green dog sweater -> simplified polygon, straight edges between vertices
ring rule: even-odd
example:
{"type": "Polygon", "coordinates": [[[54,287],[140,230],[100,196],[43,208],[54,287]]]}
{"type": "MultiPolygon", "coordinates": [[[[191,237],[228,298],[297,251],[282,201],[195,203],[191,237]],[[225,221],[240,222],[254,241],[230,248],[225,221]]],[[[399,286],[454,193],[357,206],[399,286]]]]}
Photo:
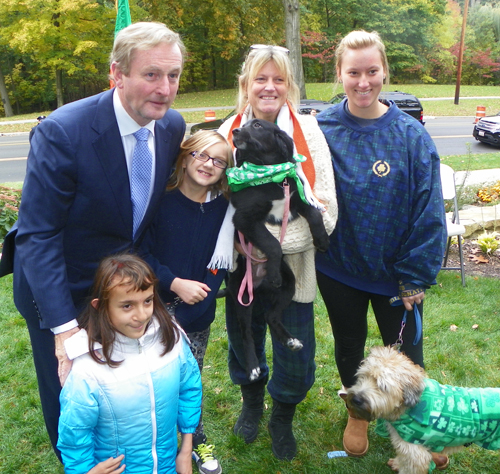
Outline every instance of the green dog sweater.
{"type": "MultiPolygon", "coordinates": [[[[425,379],[426,387],[418,404],[403,414],[399,420],[395,421],[379,420],[383,423],[377,423],[376,433],[385,437],[389,436],[385,423],[389,423],[395,428],[402,439],[410,443],[423,445],[435,452],[440,452],[447,446],[459,446],[472,442],[486,449],[495,450],[500,449],[500,389],[492,388],[466,388],[443,385],[432,379],[425,379]]],[[[431,466],[429,473],[433,470],[435,466],[431,466]]]]}

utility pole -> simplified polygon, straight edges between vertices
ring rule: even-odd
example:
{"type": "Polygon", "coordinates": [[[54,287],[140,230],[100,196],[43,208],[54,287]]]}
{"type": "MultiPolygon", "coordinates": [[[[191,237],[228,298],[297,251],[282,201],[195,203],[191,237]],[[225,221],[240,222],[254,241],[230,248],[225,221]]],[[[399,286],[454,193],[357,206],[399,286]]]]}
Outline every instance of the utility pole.
{"type": "Polygon", "coordinates": [[[459,104],[459,99],[461,78],[463,57],[466,27],[469,0],[465,0],[464,5],[463,20],[462,24],[461,37],[459,52],[458,62],[457,79],[455,95],[454,104],[457,105],[459,104]]]}

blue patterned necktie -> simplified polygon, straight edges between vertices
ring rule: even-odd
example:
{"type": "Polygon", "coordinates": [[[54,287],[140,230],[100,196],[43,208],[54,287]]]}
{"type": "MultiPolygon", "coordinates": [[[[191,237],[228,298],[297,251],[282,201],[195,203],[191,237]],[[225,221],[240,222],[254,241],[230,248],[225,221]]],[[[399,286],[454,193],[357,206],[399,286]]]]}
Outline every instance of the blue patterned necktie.
{"type": "Polygon", "coordinates": [[[142,128],[133,134],[137,141],[134,149],[131,174],[131,196],[133,207],[133,234],[134,238],[145,213],[149,197],[152,169],[152,154],[148,146],[149,129],[142,128]]]}

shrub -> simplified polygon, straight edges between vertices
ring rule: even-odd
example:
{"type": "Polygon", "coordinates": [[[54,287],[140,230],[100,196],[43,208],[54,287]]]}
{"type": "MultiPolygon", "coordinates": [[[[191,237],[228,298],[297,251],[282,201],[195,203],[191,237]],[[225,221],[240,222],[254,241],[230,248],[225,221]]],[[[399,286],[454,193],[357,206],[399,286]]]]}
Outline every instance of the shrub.
{"type": "Polygon", "coordinates": [[[499,243],[497,239],[497,234],[495,233],[490,234],[486,233],[478,238],[477,242],[480,248],[482,253],[486,255],[491,255],[498,249],[499,243]]]}
{"type": "Polygon", "coordinates": [[[0,241],[2,241],[8,232],[17,220],[19,207],[21,198],[21,190],[0,186],[0,241]]]}

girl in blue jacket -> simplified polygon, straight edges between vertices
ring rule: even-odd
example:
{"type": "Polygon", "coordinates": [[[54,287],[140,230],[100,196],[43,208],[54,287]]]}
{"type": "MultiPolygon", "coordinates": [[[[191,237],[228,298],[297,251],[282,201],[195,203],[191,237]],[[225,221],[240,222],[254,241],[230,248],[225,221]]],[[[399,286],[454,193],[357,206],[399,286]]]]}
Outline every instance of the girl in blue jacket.
{"type": "MultiPolygon", "coordinates": [[[[225,170],[233,166],[232,149],[224,137],[215,131],[201,130],[182,143],[175,170],[169,182],[155,219],[145,236],[142,246],[145,258],[151,265],[160,281],[160,293],[162,300],[166,302],[170,311],[187,334],[191,343],[191,348],[201,370],[210,332],[210,326],[215,317],[217,292],[225,275],[225,270],[210,271],[206,268],[214,252],[218,235],[228,207],[228,186],[225,170]]],[[[193,438],[193,456],[201,474],[220,474],[222,470],[212,451],[214,446],[208,445],[201,419],[193,438]]]]}
{"type": "Polygon", "coordinates": [[[66,474],[95,474],[108,473],[119,474],[126,469],[127,474],[176,473],[191,474],[192,435],[198,425],[201,409],[201,380],[199,370],[184,333],[179,329],[166,310],[155,288],[157,280],[150,267],[138,257],[130,254],[121,254],[103,259],[96,273],[91,300],[79,320],[81,330],[65,342],[69,358],[73,360],[73,367],[61,393],[61,410],[58,446],[61,452],[66,474]],[[177,431],[181,432],[181,445],[178,452],[177,431]]]}

